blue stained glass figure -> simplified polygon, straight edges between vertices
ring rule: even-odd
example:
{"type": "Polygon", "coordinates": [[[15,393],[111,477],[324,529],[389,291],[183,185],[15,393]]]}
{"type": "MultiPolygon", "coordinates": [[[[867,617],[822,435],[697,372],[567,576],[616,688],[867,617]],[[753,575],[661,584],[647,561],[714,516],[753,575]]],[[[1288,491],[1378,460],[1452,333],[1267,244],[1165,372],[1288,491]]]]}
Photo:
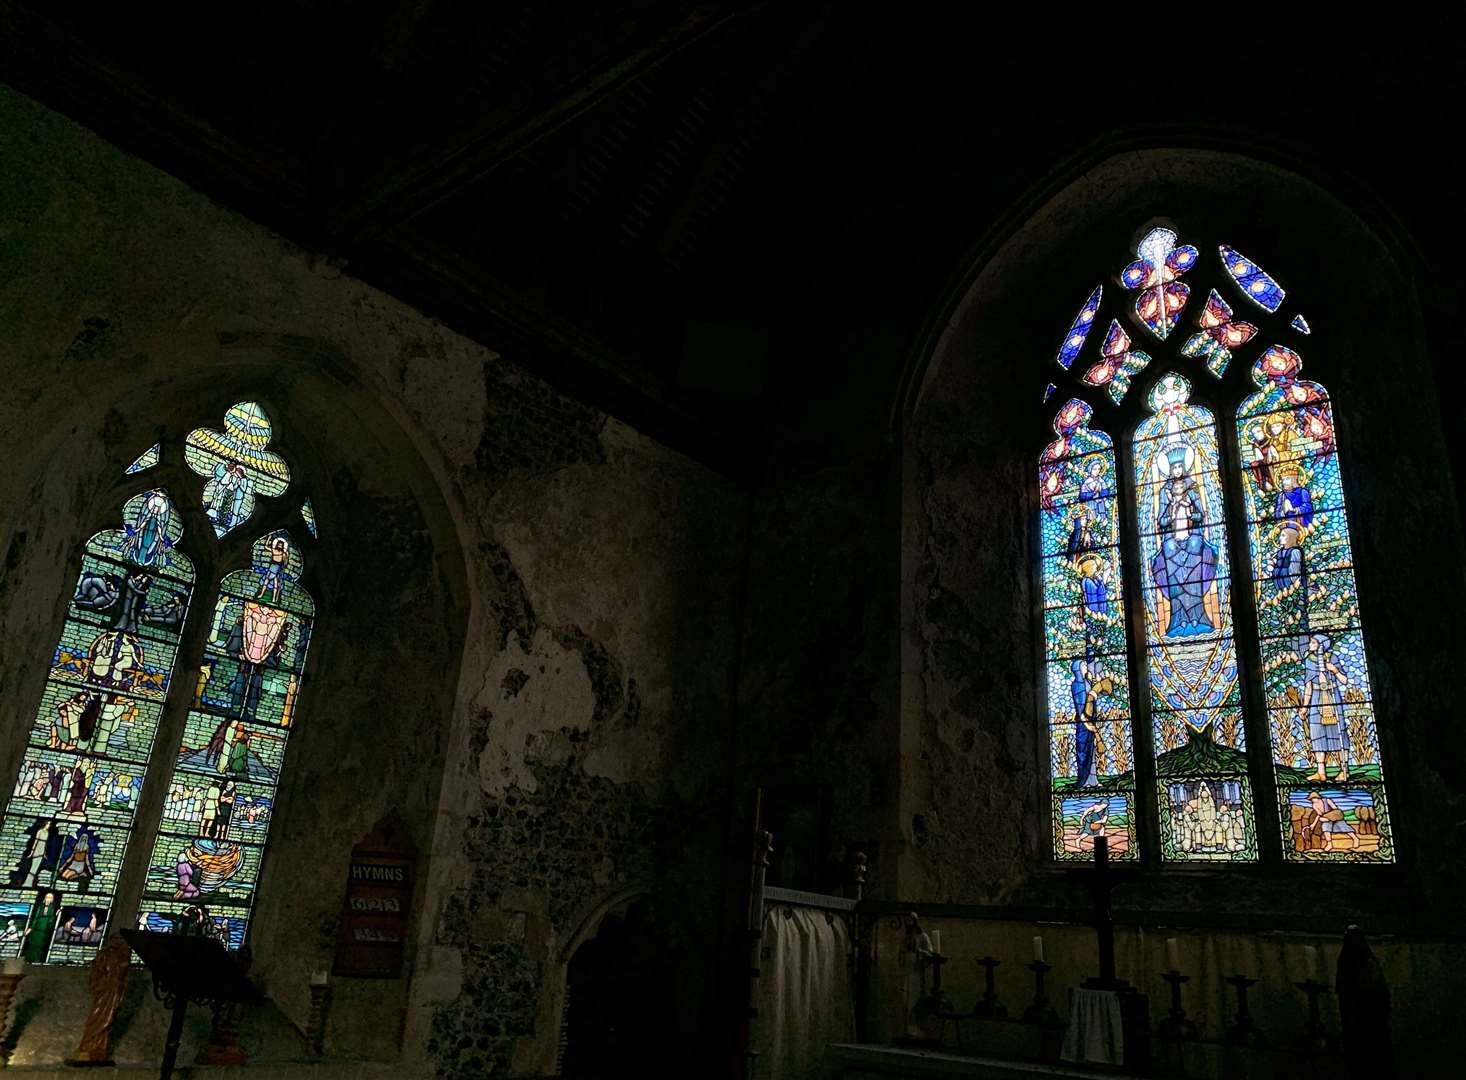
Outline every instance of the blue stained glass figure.
{"type": "Polygon", "coordinates": [[[1290,326],[1301,334],[1307,335],[1311,335],[1311,328],[1303,315],[1300,313],[1294,316],[1290,322],[1290,326]]]}
{"type": "Polygon", "coordinates": [[[161,445],[155,443],[136,458],[124,471],[125,475],[135,474],[158,465],[161,454],[161,445]]]}
{"type": "Polygon", "coordinates": [[[1132,378],[1143,370],[1150,362],[1149,354],[1131,348],[1131,340],[1117,320],[1112,320],[1101,348],[1101,359],[1090,367],[1082,377],[1082,381],[1091,386],[1104,387],[1113,402],[1120,403],[1128,390],[1132,378]]]}
{"type": "Polygon", "coordinates": [[[1199,253],[1193,245],[1176,246],[1177,235],[1172,229],[1156,228],[1149,231],[1137,247],[1138,259],[1125,267],[1120,278],[1126,289],[1140,289],[1135,301],[1135,312],[1142,322],[1157,338],[1164,340],[1176,325],[1189,295],[1189,286],[1177,279],[1195,264],[1199,253]]]}
{"type": "Polygon", "coordinates": [[[1270,313],[1275,313],[1284,301],[1286,294],[1280,284],[1255,263],[1227,245],[1219,245],[1219,251],[1223,266],[1249,300],[1270,313]]]}
{"type": "Polygon", "coordinates": [[[1231,350],[1249,341],[1257,332],[1257,327],[1250,323],[1233,318],[1233,310],[1213,288],[1198,320],[1201,331],[1188,339],[1180,349],[1184,355],[1205,360],[1209,372],[1219,378],[1223,376],[1231,358],[1231,350]]]}
{"type": "Polygon", "coordinates": [[[1067,371],[1083,347],[1098,311],[1102,295],[1102,286],[1096,286],[1078,313],[1066,334],[1056,357],[1058,364],[1067,371]]]}

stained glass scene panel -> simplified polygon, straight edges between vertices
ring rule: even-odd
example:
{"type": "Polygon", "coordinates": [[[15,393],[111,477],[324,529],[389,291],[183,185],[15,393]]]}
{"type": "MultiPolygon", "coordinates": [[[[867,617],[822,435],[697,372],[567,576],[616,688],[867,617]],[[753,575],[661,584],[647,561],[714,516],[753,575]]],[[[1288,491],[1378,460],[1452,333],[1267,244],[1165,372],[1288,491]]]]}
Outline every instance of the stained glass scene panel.
{"type": "Polygon", "coordinates": [[[294,723],[314,614],[314,603],[297,582],[303,565],[292,539],[279,531],[254,543],[250,567],[225,577],[210,617],[203,658],[193,690],[182,741],[174,756],[161,823],[150,857],[140,919],[149,928],[169,929],[192,901],[206,904],[219,939],[230,948],[240,948],[245,938],[275,805],[289,733],[294,723]]]}
{"type": "Polygon", "coordinates": [[[1138,858],[1134,822],[1134,798],[1132,789],[1117,788],[1072,796],[1052,795],[1052,819],[1056,860],[1068,862],[1085,862],[1094,860],[1094,839],[1103,834],[1107,839],[1110,857],[1127,861],[1138,858]]]}
{"type": "Polygon", "coordinates": [[[1303,861],[1393,861],[1393,853],[1367,659],[1360,619],[1331,407],[1324,387],[1300,377],[1302,359],[1295,351],[1272,345],[1254,365],[1252,375],[1259,391],[1238,406],[1238,440],[1248,460],[1244,484],[1268,724],[1282,820],[1285,857],[1303,861]]]}
{"type": "Polygon", "coordinates": [[[176,548],[183,524],[165,491],[158,489],[135,496],[124,507],[122,528],[98,533],[87,542],[47,681],[0,827],[0,866],[7,873],[0,891],[0,957],[20,956],[32,963],[89,964],[108,926],[115,889],[141,795],[143,780],[193,588],[194,567],[176,548]]]}
{"type": "Polygon", "coordinates": [[[221,537],[248,521],[253,513],[257,496],[273,497],[285,493],[290,481],[290,471],[283,457],[267,448],[272,436],[272,425],[262,406],[255,402],[240,402],[230,407],[225,414],[223,429],[197,428],[185,438],[185,459],[190,469],[206,480],[202,499],[205,511],[217,536],[221,537]]]}
{"type": "Polygon", "coordinates": [[[1042,561],[1054,846],[1055,858],[1066,861],[1092,860],[1095,837],[1107,835],[1111,854],[1119,860],[1138,857],[1133,830],[1134,756],[1119,547],[1114,452],[1108,435],[1088,429],[1091,407],[1076,399],[1063,406],[1054,424],[1058,439],[1044,450],[1040,463],[1040,544],[1045,556],[1042,561]]]}
{"type": "Polygon", "coordinates": [[[1211,413],[1189,403],[1191,386],[1183,376],[1172,374],[1159,379],[1148,397],[1151,415],[1138,426],[1133,440],[1138,526],[1146,611],[1147,671],[1151,695],[1163,858],[1175,861],[1248,861],[1257,859],[1254,810],[1247,782],[1247,760],[1241,737],[1236,649],[1232,631],[1227,535],[1216,429],[1211,413]]]}

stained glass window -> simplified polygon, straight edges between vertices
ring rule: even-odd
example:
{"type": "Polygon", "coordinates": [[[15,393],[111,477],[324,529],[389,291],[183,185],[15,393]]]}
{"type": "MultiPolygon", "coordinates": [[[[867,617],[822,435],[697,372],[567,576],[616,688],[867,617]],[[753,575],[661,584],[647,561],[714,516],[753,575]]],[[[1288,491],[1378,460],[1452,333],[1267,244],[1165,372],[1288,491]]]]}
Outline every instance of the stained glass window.
{"type": "Polygon", "coordinates": [[[301,516],[304,523],[311,536],[314,538],[318,537],[317,523],[315,514],[311,500],[307,497],[303,502],[301,508],[301,516]]]}
{"type": "Polygon", "coordinates": [[[1241,403],[1237,411],[1239,443],[1247,452],[1245,487],[1251,567],[1257,607],[1263,679],[1286,858],[1301,860],[1390,860],[1392,845],[1358,604],[1330,399],[1322,385],[1301,378],[1302,359],[1295,351],[1274,345],[1253,365],[1252,377],[1259,390],[1241,403]]]}
{"type": "Polygon", "coordinates": [[[185,458],[189,467],[207,480],[203,494],[204,508],[217,536],[221,537],[248,521],[254,512],[256,496],[275,497],[287,490],[290,479],[289,469],[283,458],[267,448],[272,436],[272,427],[264,410],[257,402],[239,402],[226,411],[223,431],[198,427],[185,438],[185,458]]]}
{"type": "Polygon", "coordinates": [[[1149,394],[1150,415],[1136,430],[1133,445],[1134,478],[1146,616],[1145,633],[1162,855],[1173,860],[1251,860],[1257,858],[1255,819],[1247,771],[1236,646],[1232,631],[1231,577],[1216,427],[1211,412],[1189,403],[1191,388],[1184,376],[1165,375],[1149,394]]]}
{"type": "Polygon", "coordinates": [[[250,567],[232,572],[224,578],[210,615],[204,652],[168,785],[160,828],[149,863],[139,920],[150,929],[167,930],[190,903],[205,903],[221,939],[231,948],[240,948],[246,932],[275,805],[286,744],[296,717],[303,667],[313,625],[314,603],[298,582],[303,560],[288,533],[276,531],[254,542],[250,567]]]}
{"type": "Polygon", "coordinates": [[[1055,858],[1072,861],[1092,859],[1095,837],[1107,835],[1111,853],[1118,859],[1136,858],[1134,763],[1117,511],[1116,460],[1110,436],[1090,428],[1091,407],[1076,398],[1060,408],[1053,425],[1057,439],[1042,452],[1039,470],[1052,816],[1055,858]]]}
{"type": "Polygon", "coordinates": [[[1198,251],[1193,245],[1177,245],[1177,234],[1171,229],[1158,227],[1148,231],[1135,250],[1138,258],[1121,271],[1121,281],[1127,289],[1138,289],[1134,309],[1142,324],[1159,339],[1165,340],[1176,325],[1190,293],[1189,285],[1179,280],[1196,262],[1198,251]]]}
{"type": "Polygon", "coordinates": [[[97,533],[84,546],[79,573],[17,777],[0,828],[0,865],[7,874],[0,892],[0,954],[38,963],[89,964],[111,920],[114,896],[163,705],[168,694],[179,641],[194,585],[194,566],[178,549],[183,525],[166,492],[160,488],[139,494],[124,505],[122,527],[97,533]]]}
{"type": "Polygon", "coordinates": [[[1112,291],[1094,288],[1062,341],[1057,371],[1046,369],[1043,401],[1069,399],[1052,423],[1056,435],[1039,460],[1039,528],[1054,858],[1067,861],[1090,859],[1095,835],[1105,832],[1119,856],[1168,862],[1243,863],[1261,860],[1389,862],[1394,855],[1329,395],[1320,384],[1301,378],[1300,354],[1266,338],[1302,341],[1312,328],[1277,279],[1230,244],[1214,242],[1218,260],[1203,260],[1175,227],[1148,227],[1112,291]],[[1173,338],[1195,287],[1206,296],[1189,333],[1173,338]],[[1235,443],[1223,442],[1215,410],[1236,416],[1235,443]],[[1258,830],[1258,814],[1276,812],[1281,830],[1258,830]],[[1144,622],[1127,637],[1126,608],[1144,622]],[[1117,447],[1103,431],[1134,431],[1117,447]],[[1148,333],[1155,360],[1132,341],[1148,333]],[[1137,820],[1137,792],[1145,806],[1155,817],[1137,820]],[[1148,732],[1135,753],[1132,724],[1148,732]],[[1122,565],[1121,551],[1135,551],[1134,565],[1122,565]]]}
{"type": "Polygon", "coordinates": [[[1150,357],[1142,351],[1131,348],[1131,339],[1116,320],[1112,320],[1101,347],[1101,358],[1085,372],[1082,381],[1088,385],[1105,388],[1111,400],[1118,404],[1128,391],[1131,379],[1145,369],[1150,362],[1150,357]]]}
{"type": "Polygon", "coordinates": [[[1259,307],[1270,313],[1276,312],[1282,304],[1286,296],[1285,290],[1265,271],[1254,262],[1246,258],[1228,245],[1219,245],[1219,253],[1224,267],[1246,297],[1259,307]]]}
{"type": "Polygon", "coordinates": [[[144,471],[157,465],[161,456],[161,445],[155,443],[136,458],[124,471],[125,475],[131,475],[144,471]]]}
{"type": "Polygon", "coordinates": [[[1256,326],[1248,322],[1234,319],[1233,308],[1213,288],[1198,320],[1200,331],[1189,338],[1181,348],[1184,355],[1204,360],[1210,373],[1219,379],[1224,375],[1231,358],[1231,351],[1247,343],[1259,331],[1256,326]]]}
{"type": "Polygon", "coordinates": [[[1096,286],[1079,311],[1065,336],[1056,358],[1057,363],[1066,370],[1070,368],[1074,359],[1082,349],[1092,327],[1103,293],[1103,286],[1096,286]]]}

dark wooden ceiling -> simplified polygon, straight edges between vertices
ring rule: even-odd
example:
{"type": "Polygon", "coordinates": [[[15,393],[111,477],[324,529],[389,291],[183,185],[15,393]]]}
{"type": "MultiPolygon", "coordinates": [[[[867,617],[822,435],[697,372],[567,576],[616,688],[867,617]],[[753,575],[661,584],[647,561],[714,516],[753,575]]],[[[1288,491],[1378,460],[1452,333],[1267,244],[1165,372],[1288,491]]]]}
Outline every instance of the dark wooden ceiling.
{"type": "MultiPolygon", "coordinates": [[[[408,0],[399,4],[294,0],[239,5],[226,22],[196,6],[192,22],[139,17],[133,8],[0,0],[0,78],[217,198],[668,442],[733,473],[756,474],[773,449],[811,445],[810,460],[842,458],[886,436],[903,369],[933,306],[973,245],[1056,168],[1119,131],[1161,141],[1245,138],[1357,171],[1445,254],[1463,230],[1429,218],[1422,197],[1449,199],[1462,180],[1460,143],[1443,132],[1459,118],[1453,75],[1411,45],[1353,58],[1337,51],[1243,58],[1188,44],[1143,69],[1122,43],[1081,37],[1022,43],[942,2],[881,6],[810,0],[691,4],[652,0],[408,0]]],[[[1440,295],[1457,305],[1463,280],[1457,270],[1440,295]]]]}

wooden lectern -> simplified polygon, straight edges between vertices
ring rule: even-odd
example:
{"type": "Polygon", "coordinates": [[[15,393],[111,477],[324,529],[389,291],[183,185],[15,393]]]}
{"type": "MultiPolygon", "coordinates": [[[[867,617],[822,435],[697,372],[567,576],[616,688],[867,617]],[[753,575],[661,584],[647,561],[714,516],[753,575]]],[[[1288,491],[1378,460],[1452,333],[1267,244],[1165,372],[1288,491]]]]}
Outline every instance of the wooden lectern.
{"type": "Polygon", "coordinates": [[[119,931],[152,975],[154,996],[172,1010],[160,1071],[160,1080],[170,1080],[176,1062],[187,1005],[192,1002],[205,1005],[216,1011],[233,1003],[260,1003],[265,999],[249,980],[235,960],[217,940],[209,937],[162,933],[125,928],[119,931]]]}

